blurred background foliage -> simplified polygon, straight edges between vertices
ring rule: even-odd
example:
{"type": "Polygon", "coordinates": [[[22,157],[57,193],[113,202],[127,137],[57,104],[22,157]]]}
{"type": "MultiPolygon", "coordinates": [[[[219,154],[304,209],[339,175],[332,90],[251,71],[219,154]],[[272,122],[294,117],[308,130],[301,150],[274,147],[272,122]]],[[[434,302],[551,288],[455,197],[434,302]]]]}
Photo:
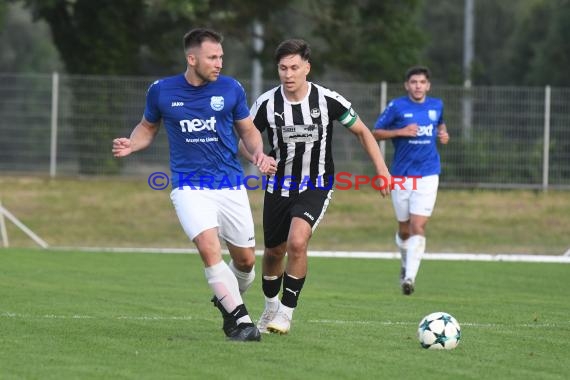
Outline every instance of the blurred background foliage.
{"type": "MultiPolygon", "coordinates": [[[[430,65],[434,75],[434,82],[460,85],[463,81],[462,59],[465,1],[453,0],[393,0],[389,1],[357,0],[350,2],[339,0],[267,0],[262,2],[249,0],[0,0],[0,72],[64,72],[70,74],[133,75],[161,76],[183,71],[185,67],[181,44],[183,34],[193,27],[206,26],[217,29],[225,35],[225,73],[247,79],[251,74],[251,60],[255,57],[261,58],[265,79],[276,79],[272,54],[279,41],[291,37],[300,37],[310,41],[314,51],[312,79],[401,82],[405,67],[418,63],[430,65]],[[263,49],[259,52],[254,51],[252,41],[255,20],[263,26],[263,49]]],[[[474,60],[471,68],[473,85],[570,86],[570,4],[570,0],[474,0],[474,60]]]]}

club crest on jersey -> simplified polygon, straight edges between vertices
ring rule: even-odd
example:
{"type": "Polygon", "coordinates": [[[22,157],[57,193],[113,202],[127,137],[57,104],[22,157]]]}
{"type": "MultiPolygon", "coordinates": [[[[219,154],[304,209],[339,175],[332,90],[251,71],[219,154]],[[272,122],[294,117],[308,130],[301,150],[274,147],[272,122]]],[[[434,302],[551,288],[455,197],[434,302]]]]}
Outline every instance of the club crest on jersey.
{"type": "Polygon", "coordinates": [[[435,110],[428,110],[428,115],[429,119],[433,121],[437,121],[437,111],[435,110]]]}
{"type": "Polygon", "coordinates": [[[320,117],[321,114],[319,109],[317,108],[313,108],[312,110],[311,108],[310,115],[312,118],[316,118],[320,117]]]}
{"type": "Polygon", "coordinates": [[[210,104],[211,108],[215,111],[221,111],[224,107],[224,98],[221,96],[212,96],[211,99],[210,104]]]}

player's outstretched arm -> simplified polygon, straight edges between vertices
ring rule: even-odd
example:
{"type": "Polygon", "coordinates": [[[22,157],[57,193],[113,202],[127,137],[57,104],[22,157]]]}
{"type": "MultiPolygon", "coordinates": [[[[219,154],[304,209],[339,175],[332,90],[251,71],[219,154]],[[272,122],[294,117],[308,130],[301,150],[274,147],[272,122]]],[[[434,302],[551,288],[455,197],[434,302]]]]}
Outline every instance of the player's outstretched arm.
{"type": "Polygon", "coordinates": [[[113,142],[112,153],[116,158],[124,157],[134,152],[147,148],[152,142],[158,131],[159,123],[152,123],[148,121],[143,117],[142,119],[133,130],[129,138],[123,137],[114,139],[113,142]]]}
{"type": "Polygon", "coordinates": [[[266,155],[263,152],[263,141],[260,133],[253,123],[251,117],[249,117],[235,122],[237,132],[241,140],[240,140],[238,148],[240,153],[248,160],[258,167],[261,173],[266,174],[274,174],[276,171],[276,162],[274,158],[266,155]]]}
{"type": "Polygon", "coordinates": [[[381,177],[384,182],[383,184],[379,184],[381,195],[384,197],[390,194],[390,190],[391,176],[379,148],[373,135],[359,117],[354,125],[349,128],[349,131],[356,135],[364,149],[375,166],[376,174],[381,177]]]}
{"type": "Polygon", "coordinates": [[[371,132],[376,140],[386,140],[399,137],[413,137],[417,136],[418,128],[417,124],[413,123],[415,124],[410,124],[402,128],[389,130],[383,129],[375,129],[371,132]]]}

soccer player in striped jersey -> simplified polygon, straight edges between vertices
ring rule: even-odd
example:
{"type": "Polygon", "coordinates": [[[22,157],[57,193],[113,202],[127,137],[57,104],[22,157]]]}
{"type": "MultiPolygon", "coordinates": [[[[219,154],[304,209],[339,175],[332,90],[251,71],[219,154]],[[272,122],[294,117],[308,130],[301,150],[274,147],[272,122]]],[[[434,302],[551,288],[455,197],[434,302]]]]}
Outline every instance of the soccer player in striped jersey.
{"type": "MultiPolygon", "coordinates": [[[[257,324],[261,332],[287,333],[290,329],[293,312],[296,307],[307,273],[307,255],[309,240],[323,217],[331,199],[334,182],[334,171],[332,139],[333,121],[338,120],[343,128],[354,134],[372,161],[377,174],[390,181],[390,175],[374,137],[347,100],[340,94],[307,80],[311,67],[311,51],[307,42],[299,39],[290,39],[281,43],[277,48],[274,56],[281,84],[261,95],[252,106],[251,113],[257,128],[262,132],[266,131],[271,148],[270,155],[277,160],[277,172],[269,177],[266,187],[264,202],[263,221],[265,247],[262,264],[262,287],[265,297],[265,308],[257,324]],[[282,289],[281,301],[278,295],[282,289]]],[[[382,196],[389,195],[389,190],[387,186],[380,191],[382,196]]]]}
{"type": "Polygon", "coordinates": [[[379,140],[391,139],[395,149],[394,158],[391,169],[393,175],[408,177],[402,186],[395,186],[391,196],[398,224],[398,230],[395,239],[401,254],[401,263],[400,284],[405,295],[411,295],[415,288],[415,281],[426,245],[425,230],[426,225],[435,205],[439,181],[440,168],[440,158],[437,148],[437,141],[447,145],[449,137],[443,116],[444,105],[441,99],[428,97],[427,94],[430,89],[430,70],[422,66],[411,67],[406,73],[404,86],[408,94],[391,101],[375,123],[373,134],[379,140]]]}
{"type": "Polygon", "coordinates": [[[234,133],[234,128],[260,171],[266,174],[274,170],[275,160],[263,153],[263,143],[261,135],[254,125],[247,106],[245,91],[235,79],[220,74],[223,59],[222,36],[215,31],[200,28],[191,30],[184,37],[184,50],[188,67],[185,73],[155,81],[149,88],[143,118],[128,137],[118,138],[113,141],[113,153],[115,157],[124,157],[149,146],[157,134],[162,120],[167,134],[170,148],[170,164],[172,175],[172,186],[171,199],[183,229],[197,247],[205,268],[205,277],[214,294],[213,301],[223,315],[223,329],[228,339],[238,341],[259,341],[261,336],[245,307],[241,294],[250,286],[254,279],[255,248],[254,227],[248,196],[238,179],[243,177],[243,171],[237,157],[238,141],[234,133]],[[224,240],[230,253],[231,259],[228,265],[223,259],[218,235],[224,240]]]}

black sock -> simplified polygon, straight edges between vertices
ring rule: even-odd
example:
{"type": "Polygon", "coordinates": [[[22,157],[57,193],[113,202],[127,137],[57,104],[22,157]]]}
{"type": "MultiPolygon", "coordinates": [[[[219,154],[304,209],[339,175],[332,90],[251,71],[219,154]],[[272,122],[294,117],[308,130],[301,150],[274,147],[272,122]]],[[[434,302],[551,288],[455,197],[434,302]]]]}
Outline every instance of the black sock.
{"type": "Polygon", "coordinates": [[[305,277],[298,279],[291,277],[285,272],[283,282],[283,291],[281,303],[287,307],[296,308],[298,300],[305,281],[305,277]]]}
{"type": "Polygon", "coordinates": [[[283,279],[283,275],[282,275],[277,278],[278,279],[270,280],[265,279],[265,275],[262,279],[262,289],[265,296],[269,298],[273,298],[277,296],[281,287],[282,279],[283,279]]]}

